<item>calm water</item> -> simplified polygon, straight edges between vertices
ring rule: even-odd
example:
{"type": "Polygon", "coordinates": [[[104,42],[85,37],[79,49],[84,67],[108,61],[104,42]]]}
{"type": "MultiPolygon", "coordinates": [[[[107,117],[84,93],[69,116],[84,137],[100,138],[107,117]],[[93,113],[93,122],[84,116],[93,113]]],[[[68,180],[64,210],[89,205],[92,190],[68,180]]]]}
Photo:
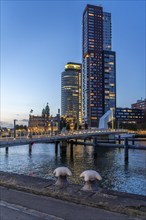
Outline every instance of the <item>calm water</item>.
{"type": "Polygon", "coordinates": [[[95,150],[93,146],[74,145],[73,152],[72,154],[71,151],[70,146],[68,146],[66,151],[58,145],[58,152],[59,153],[55,154],[55,148],[53,144],[34,144],[30,153],[28,145],[20,146],[10,147],[7,154],[4,148],[0,149],[0,170],[3,171],[12,172],[29,175],[37,176],[49,179],[55,179],[53,175],[53,170],[57,167],[62,166],[66,166],[72,170],[73,176],[69,178],[70,182],[75,183],[83,184],[83,182],[79,176],[84,170],[91,169],[98,171],[102,175],[103,180],[99,182],[99,185],[104,188],[138,194],[146,195],[146,151],[134,150],[129,150],[129,162],[127,163],[124,162],[124,151],[118,149],[96,148],[95,150]]]}

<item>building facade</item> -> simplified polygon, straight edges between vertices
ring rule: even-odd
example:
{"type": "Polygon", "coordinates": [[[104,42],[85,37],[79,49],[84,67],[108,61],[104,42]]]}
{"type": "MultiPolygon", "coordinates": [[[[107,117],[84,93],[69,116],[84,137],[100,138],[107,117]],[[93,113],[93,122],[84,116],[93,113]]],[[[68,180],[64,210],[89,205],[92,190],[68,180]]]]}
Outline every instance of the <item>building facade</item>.
{"type": "Polygon", "coordinates": [[[65,70],[61,75],[61,115],[63,116],[67,116],[76,118],[78,126],[82,124],[82,75],[81,70],[82,72],[82,67],[80,63],[72,63],[70,62],[65,65],[65,70]]]}
{"type": "Polygon", "coordinates": [[[50,113],[50,109],[47,102],[47,104],[46,106],[42,111],[42,115],[38,116],[33,115],[31,114],[29,115],[28,130],[31,133],[37,134],[40,133],[49,133],[53,134],[54,133],[59,132],[60,128],[60,113],[58,109],[58,114],[55,116],[51,116],[50,113]]]}
{"type": "Polygon", "coordinates": [[[132,104],[131,107],[131,108],[136,109],[134,108],[140,109],[144,109],[142,110],[146,109],[146,97],[144,100],[140,99],[142,100],[137,100],[137,102],[132,104]]]}
{"type": "Polygon", "coordinates": [[[144,116],[144,111],[141,109],[124,108],[116,108],[115,115],[115,117],[117,121],[128,122],[135,122],[139,120],[142,120],[144,116]]]}
{"type": "Polygon", "coordinates": [[[103,50],[110,51],[111,51],[112,47],[112,30],[111,17],[111,13],[105,12],[103,12],[103,50]]]}
{"type": "Polygon", "coordinates": [[[111,13],[103,12],[103,8],[101,6],[87,5],[83,13],[82,28],[83,26],[82,35],[82,56],[83,54],[82,61],[82,98],[83,122],[88,124],[90,128],[91,127],[97,127],[100,117],[107,111],[111,109],[115,109],[116,105],[116,86],[115,75],[116,77],[115,52],[111,51],[112,47],[111,38],[111,13]]]}
{"type": "Polygon", "coordinates": [[[103,73],[104,79],[103,88],[104,98],[103,96],[104,102],[104,113],[105,113],[109,110],[113,110],[114,112],[116,105],[116,71],[116,59],[115,52],[111,51],[103,51],[103,73]]]}

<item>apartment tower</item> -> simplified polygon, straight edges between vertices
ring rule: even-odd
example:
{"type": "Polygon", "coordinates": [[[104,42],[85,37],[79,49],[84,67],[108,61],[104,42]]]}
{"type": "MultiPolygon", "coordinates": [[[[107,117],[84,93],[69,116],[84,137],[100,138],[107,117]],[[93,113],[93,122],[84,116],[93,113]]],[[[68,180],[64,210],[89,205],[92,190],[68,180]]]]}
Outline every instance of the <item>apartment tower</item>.
{"type": "Polygon", "coordinates": [[[116,106],[116,67],[115,52],[112,51],[112,40],[111,17],[111,13],[103,12],[103,8],[101,6],[87,5],[83,13],[82,28],[83,26],[82,33],[82,104],[83,122],[88,124],[89,127],[98,127],[100,117],[110,109],[114,110],[116,106]]]}

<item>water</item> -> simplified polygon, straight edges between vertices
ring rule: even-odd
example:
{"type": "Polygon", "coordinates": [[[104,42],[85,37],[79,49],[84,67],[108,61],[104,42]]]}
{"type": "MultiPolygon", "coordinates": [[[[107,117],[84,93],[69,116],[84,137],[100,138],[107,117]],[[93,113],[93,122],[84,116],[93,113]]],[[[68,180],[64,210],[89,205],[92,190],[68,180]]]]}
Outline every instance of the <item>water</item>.
{"type": "Polygon", "coordinates": [[[55,154],[55,148],[53,144],[33,144],[31,153],[29,150],[29,145],[10,147],[7,154],[4,148],[0,148],[0,170],[2,171],[11,172],[28,175],[41,177],[49,179],[56,179],[53,175],[53,170],[57,167],[62,166],[66,166],[72,170],[73,176],[69,178],[70,182],[79,184],[83,184],[83,180],[79,176],[84,170],[91,169],[95,170],[99,172],[103,179],[98,184],[103,188],[119,191],[133,193],[137,194],[146,195],[146,151],[140,150],[129,150],[129,162],[125,164],[124,157],[124,149],[109,149],[101,147],[96,149],[92,146],[74,145],[73,149],[73,153],[71,153],[71,149],[69,145],[66,150],[58,146],[58,154],[55,154]]]}

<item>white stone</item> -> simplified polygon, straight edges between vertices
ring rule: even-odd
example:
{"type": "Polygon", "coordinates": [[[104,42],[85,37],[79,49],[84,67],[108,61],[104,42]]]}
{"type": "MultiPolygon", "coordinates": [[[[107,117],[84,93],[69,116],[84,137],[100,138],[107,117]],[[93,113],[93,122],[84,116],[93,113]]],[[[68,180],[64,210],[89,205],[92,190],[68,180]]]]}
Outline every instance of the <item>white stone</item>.
{"type": "Polygon", "coordinates": [[[72,174],[70,170],[66,167],[59,167],[55,169],[53,173],[56,177],[63,176],[71,176],[72,174]]]}
{"type": "Polygon", "coordinates": [[[82,172],[80,176],[80,177],[84,177],[84,180],[87,181],[93,181],[97,179],[98,180],[102,180],[102,178],[99,173],[93,170],[87,170],[83,172],[82,172]]]}

